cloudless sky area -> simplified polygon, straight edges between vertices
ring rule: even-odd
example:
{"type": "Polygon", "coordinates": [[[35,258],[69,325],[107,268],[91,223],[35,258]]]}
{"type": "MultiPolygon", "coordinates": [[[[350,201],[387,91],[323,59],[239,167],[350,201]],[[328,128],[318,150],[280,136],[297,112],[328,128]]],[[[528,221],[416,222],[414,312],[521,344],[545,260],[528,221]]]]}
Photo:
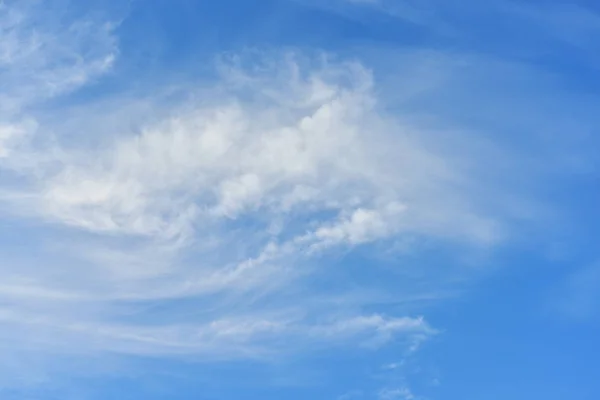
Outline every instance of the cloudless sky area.
{"type": "Polygon", "coordinates": [[[0,399],[347,400],[598,400],[600,391],[600,3],[589,0],[0,0],[0,399]]]}

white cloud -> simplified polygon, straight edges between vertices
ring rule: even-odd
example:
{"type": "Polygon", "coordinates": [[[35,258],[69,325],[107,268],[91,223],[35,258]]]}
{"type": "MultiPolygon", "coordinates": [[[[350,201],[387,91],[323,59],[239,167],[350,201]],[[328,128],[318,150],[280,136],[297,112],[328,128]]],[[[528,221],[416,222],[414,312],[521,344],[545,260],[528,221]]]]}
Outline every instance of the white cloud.
{"type": "Polygon", "coordinates": [[[287,288],[307,285],[302,281],[320,255],[332,246],[355,246],[404,234],[451,239],[469,243],[493,243],[493,219],[479,212],[455,183],[467,179],[440,155],[430,150],[411,133],[415,130],[379,110],[371,72],[358,64],[284,56],[281,61],[267,61],[264,68],[241,68],[239,59],[221,65],[222,80],[208,92],[198,89],[195,97],[203,100],[175,107],[164,120],[141,128],[141,132],[108,133],[112,141],[100,148],[67,146],[58,131],[48,157],[25,145],[14,155],[51,168],[23,169],[19,172],[29,176],[24,190],[28,195],[12,207],[51,222],[48,229],[66,229],[76,246],[35,250],[49,257],[48,268],[61,267],[52,274],[42,274],[34,267],[10,274],[0,292],[12,304],[3,317],[15,325],[35,325],[54,332],[59,340],[84,343],[86,336],[100,335],[101,349],[125,352],[187,353],[241,355],[261,350],[267,341],[295,337],[309,345],[322,341],[352,340],[379,346],[401,335],[418,342],[433,332],[422,319],[364,316],[359,309],[348,310],[344,305],[328,311],[310,305],[300,298],[286,300],[298,305],[291,311],[305,316],[283,321],[262,316],[290,303],[277,304],[287,288]],[[217,309],[198,321],[177,320],[151,328],[141,324],[115,325],[112,321],[130,301],[156,301],[182,298],[196,299],[196,307],[217,309]]]}
{"type": "MultiPolygon", "coordinates": [[[[396,319],[377,316],[339,319],[328,322],[308,322],[293,316],[279,317],[272,315],[250,315],[218,318],[201,322],[183,322],[174,324],[153,322],[137,325],[94,320],[84,314],[72,320],[18,311],[3,307],[0,311],[0,320],[7,329],[0,335],[5,342],[15,342],[20,336],[27,341],[22,345],[37,351],[60,351],[69,354],[88,354],[107,352],[135,355],[156,355],[211,359],[261,358],[323,347],[331,348],[333,344],[340,347],[351,345],[357,341],[379,347],[398,336],[411,338],[432,335],[432,331],[422,319],[400,318],[396,319]],[[296,344],[291,349],[290,343],[296,344]]],[[[52,297],[45,297],[46,301],[57,300],[52,297]]]]}
{"type": "MultiPolygon", "coordinates": [[[[434,243],[489,249],[513,233],[509,220],[538,207],[523,203],[505,178],[515,172],[526,186],[531,157],[517,168],[500,148],[481,146],[480,132],[471,134],[446,115],[484,104],[480,109],[507,113],[494,125],[521,119],[513,113],[527,111],[527,120],[539,120],[523,102],[511,108],[522,96],[496,89],[507,86],[507,76],[530,81],[533,74],[518,75],[519,68],[502,68],[466,57],[448,62],[450,55],[405,55],[397,62],[387,62],[397,80],[384,81],[365,64],[335,60],[328,56],[302,57],[299,53],[242,55],[218,60],[219,78],[211,82],[182,82],[177,89],[181,95],[168,98],[105,93],[101,101],[88,100],[76,105],[54,100],[94,81],[110,71],[119,52],[113,24],[87,19],[61,25],[33,3],[18,2],[16,8],[0,7],[0,199],[2,203],[0,256],[0,352],[2,360],[22,359],[21,353],[38,356],[115,354],[184,357],[203,360],[280,357],[294,353],[344,348],[361,351],[396,343],[409,353],[437,332],[406,303],[440,298],[427,285],[452,275],[442,267],[423,265],[404,271],[404,259],[394,265],[401,278],[372,286],[373,266],[338,265],[340,250],[402,247],[434,243]],[[436,111],[436,125],[411,116],[414,96],[436,111]],[[401,100],[391,107],[385,94],[391,92],[401,100]],[[487,97],[482,92],[504,92],[505,98],[487,97]],[[499,87],[487,88],[490,80],[499,87]]],[[[375,7],[418,23],[436,22],[425,9],[382,1],[375,7]]],[[[368,394],[383,399],[416,399],[401,379],[389,381],[388,389],[368,394]]],[[[576,307],[593,308],[598,296],[574,296],[576,307]]],[[[399,376],[404,367],[397,363],[386,367],[399,376]]]]}
{"type": "Polygon", "coordinates": [[[494,221],[474,211],[462,193],[452,188],[458,173],[442,158],[430,152],[411,136],[410,129],[381,114],[376,108],[370,73],[362,67],[351,64],[317,64],[304,71],[301,66],[286,63],[258,76],[246,76],[244,71],[229,71],[222,81],[231,83],[219,88],[226,93],[220,101],[187,106],[164,122],[144,129],[141,134],[118,139],[107,150],[90,150],[66,161],[58,174],[47,177],[40,209],[49,217],[94,231],[117,232],[166,237],[193,235],[194,226],[210,226],[254,215],[267,219],[285,218],[288,214],[303,213],[306,217],[323,210],[339,214],[337,218],[316,229],[314,237],[324,242],[357,244],[403,232],[444,236],[464,236],[466,240],[494,241],[494,221]],[[448,199],[446,209],[437,210],[435,195],[432,191],[443,192],[448,199]],[[250,92],[256,92],[249,101],[239,101],[250,92]],[[269,75],[282,75],[278,78],[268,79],[269,75]],[[299,72],[285,73],[286,68],[299,72]]]}
{"type": "Polygon", "coordinates": [[[109,71],[118,55],[116,38],[112,33],[114,28],[113,24],[91,19],[70,20],[62,17],[61,12],[53,12],[37,1],[24,0],[18,2],[0,3],[0,80],[2,87],[0,94],[0,166],[10,169],[30,169],[29,173],[40,167],[40,163],[53,159],[48,144],[52,141],[48,127],[43,127],[42,132],[37,132],[38,122],[31,112],[32,108],[43,108],[49,100],[69,93],[87,84],[109,71]],[[34,144],[41,148],[36,155],[30,154],[34,144]]]}
{"type": "Polygon", "coordinates": [[[78,20],[60,27],[61,21],[34,1],[23,1],[11,6],[4,3],[0,4],[0,79],[3,83],[2,95],[0,95],[0,113],[18,113],[23,107],[69,91],[80,87],[108,70],[113,63],[117,54],[115,38],[112,34],[113,25],[106,23],[98,23],[92,20],[78,20]]]}
{"type": "Polygon", "coordinates": [[[39,36],[26,20],[36,18],[16,9],[7,19],[0,79],[11,78],[0,133],[0,165],[19,177],[16,191],[2,198],[8,209],[34,226],[30,233],[42,236],[27,252],[5,258],[0,266],[4,279],[0,287],[1,319],[7,328],[2,334],[6,343],[19,343],[28,348],[80,352],[105,352],[236,358],[284,351],[292,340],[298,349],[356,343],[377,347],[402,337],[412,348],[435,332],[423,319],[365,312],[370,300],[329,302],[330,308],[322,305],[331,293],[311,285],[311,277],[327,275],[329,267],[318,262],[328,251],[405,237],[447,240],[466,245],[492,245],[503,239],[503,219],[479,205],[472,178],[458,163],[430,145],[438,133],[418,128],[382,107],[373,73],[358,62],[341,62],[322,57],[263,54],[260,64],[245,65],[245,56],[220,61],[220,79],[210,85],[188,85],[189,100],[167,105],[147,99],[127,101],[119,98],[100,112],[93,106],[80,105],[73,120],[64,125],[56,121],[71,111],[52,104],[52,97],[71,91],[107,72],[118,51],[110,25],[78,22],[63,30],[42,24],[39,36]],[[129,127],[128,109],[149,114],[146,122],[129,127]],[[93,146],[73,139],[74,132],[102,136],[93,146]],[[41,119],[31,105],[42,104],[59,117],[41,119]],[[149,304],[164,304],[163,311],[148,311],[149,304]],[[13,40],[24,45],[14,49],[13,40]],[[34,121],[29,125],[13,121],[34,121]]]}
{"type": "Polygon", "coordinates": [[[13,143],[23,137],[26,133],[25,129],[19,126],[11,125],[0,125],[0,158],[5,158],[9,156],[12,151],[13,143]]]}
{"type": "Polygon", "coordinates": [[[343,320],[334,323],[326,326],[319,326],[312,328],[311,332],[328,337],[345,336],[353,337],[359,333],[368,333],[368,338],[363,343],[368,346],[374,346],[378,347],[385,344],[399,335],[406,335],[414,342],[412,346],[417,346],[422,341],[436,333],[422,318],[386,318],[379,315],[372,315],[370,316],[361,316],[343,320]]]}
{"type": "Polygon", "coordinates": [[[392,202],[378,210],[358,208],[352,211],[352,214],[331,226],[324,226],[317,229],[315,235],[322,243],[327,244],[343,242],[347,242],[354,245],[375,240],[391,235],[397,229],[392,221],[397,218],[400,213],[405,211],[405,207],[399,203],[392,202]]]}

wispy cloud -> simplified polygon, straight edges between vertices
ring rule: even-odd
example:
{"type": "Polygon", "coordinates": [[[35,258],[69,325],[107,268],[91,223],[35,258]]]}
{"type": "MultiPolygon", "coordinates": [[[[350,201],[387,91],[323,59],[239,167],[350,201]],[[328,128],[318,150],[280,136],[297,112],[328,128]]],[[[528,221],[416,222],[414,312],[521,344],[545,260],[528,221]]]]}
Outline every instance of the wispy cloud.
{"type": "MultiPolygon", "coordinates": [[[[4,209],[2,217],[11,221],[11,234],[29,235],[26,252],[8,251],[0,262],[0,318],[5,352],[153,355],[210,359],[270,358],[311,349],[360,348],[362,352],[399,342],[409,353],[437,331],[422,317],[375,304],[384,297],[391,304],[403,295],[382,288],[374,296],[360,277],[333,271],[337,267],[327,257],[371,245],[396,246],[397,242],[453,244],[459,249],[490,249],[507,242],[515,222],[530,209],[505,181],[483,182],[497,173],[490,161],[493,155],[502,169],[512,164],[501,148],[480,145],[484,140],[456,119],[445,120],[449,107],[438,107],[436,123],[408,116],[427,95],[440,98],[441,88],[464,84],[461,79],[475,68],[467,56],[445,63],[453,55],[428,53],[434,60],[430,71],[441,79],[417,82],[408,67],[399,74],[407,85],[393,86],[405,111],[392,108],[375,70],[365,62],[339,60],[324,54],[307,56],[299,52],[255,52],[220,58],[214,63],[217,79],[183,83],[177,89],[184,94],[163,102],[159,97],[108,94],[102,102],[81,102],[78,106],[60,104],[59,98],[97,80],[110,71],[120,51],[113,23],[83,19],[63,24],[52,20],[39,5],[0,6],[0,81],[7,83],[0,98],[0,197],[4,209]],[[464,67],[458,83],[443,80],[458,63],[464,67]],[[328,286],[342,275],[353,284],[333,289],[328,286]]],[[[380,391],[379,399],[416,399],[406,387],[380,391]]]]}
{"type": "Polygon", "coordinates": [[[0,110],[4,114],[8,112],[17,112],[23,107],[78,88],[107,71],[113,63],[117,55],[116,37],[112,35],[113,24],[84,19],[68,22],[62,26],[59,16],[45,10],[34,1],[24,1],[11,5],[4,3],[0,6],[0,64],[1,68],[0,77],[3,83],[3,90],[0,99],[0,110]]]}
{"type": "Polygon", "coordinates": [[[36,1],[0,3],[0,80],[2,84],[2,90],[0,94],[0,161],[5,168],[38,168],[37,159],[30,159],[19,151],[21,146],[31,147],[37,145],[42,148],[37,158],[51,150],[39,144],[51,141],[47,126],[38,133],[38,124],[30,110],[35,107],[40,108],[49,100],[68,93],[80,88],[109,71],[118,54],[116,37],[112,34],[115,24],[91,19],[65,20],[58,14],[44,8],[36,1]],[[6,158],[12,152],[12,158],[6,158]]]}
{"type": "MultiPolygon", "coordinates": [[[[357,337],[368,331],[365,341],[381,344],[404,332],[426,337],[431,331],[421,319],[362,316],[336,317],[344,308],[325,313],[300,306],[292,311],[309,315],[293,321],[292,326],[260,317],[265,304],[258,302],[253,310],[231,312],[232,323],[220,324],[218,315],[148,331],[143,325],[104,329],[94,320],[84,324],[69,322],[65,309],[80,315],[76,308],[100,307],[102,320],[120,308],[113,301],[198,298],[199,305],[216,306],[234,296],[237,305],[267,290],[272,295],[306,274],[294,271],[331,246],[352,246],[402,233],[445,236],[480,242],[479,229],[469,227],[476,217],[448,212],[438,224],[435,220],[420,221],[418,208],[404,221],[400,181],[392,177],[393,155],[368,143],[362,132],[369,124],[372,137],[390,138],[395,125],[375,112],[370,73],[358,65],[317,64],[316,70],[301,70],[297,63],[275,64],[273,72],[283,76],[275,79],[241,70],[228,71],[222,82],[229,82],[218,90],[226,92],[216,104],[190,105],[156,126],[145,128],[141,134],[126,134],[104,149],[77,149],[78,154],[58,149],[46,176],[32,176],[28,199],[12,206],[36,212],[30,216],[96,235],[69,252],[75,256],[58,281],[49,281],[40,276],[19,274],[5,284],[2,293],[8,298],[26,298],[34,302],[56,301],[61,315],[58,323],[48,316],[17,318],[20,313],[7,309],[7,321],[64,330],[67,336],[106,331],[103,339],[121,342],[124,337],[144,344],[145,351],[164,348],[202,351],[208,341],[215,351],[233,348],[184,331],[209,329],[207,335],[221,335],[219,327],[236,326],[236,319],[256,318],[254,322],[243,323],[223,337],[235,337],[239,345],[260,346],[264,327],[270,334],[326,338],[357,337]],[[444,229],[444,218],[463,219],[464,233],[444,229]],[[200,255],[200,262],[184,261],[188,254],[200,255]],[[112,237],[126,239],[126,248],[112,241],[112,237]],[[254,93],[251,100],[242,101],[241,93],[254,93]],[[342,78],[352,83],[347,88],[339,82],[342,78]],[[391,164],[373,163],[376,157],[391,164]],[[91,283],[84,277],[96,276],[91,283]],[[324,318],[331,323],[317,323],[324,318]]],[[[422,152],[422,166],[408,172],[404,182],[432,175],[444,186],[447,174],[437,167],[442,161],[407,140],[395,149],[413,157],[422,152]]],[[[422,195],[409,187],[406,197],[422,195]]],[[[27,157],[37,157],[32,150],[27,157]]]]}
{"type": "Polygon", "coordinates": [[[40,123],[33,104],[52,109],[52,98],[81,86],[108,71],[118,51],[110,24],[76,20],[62,30],[43,21],[30,27],[43,11],[34,7],[4,8],[3,75],[11,83],[3,110],[2,151],[4,169],[21,178],[8,185],[3,200],[10,210],[59,236],[31,249],[31,255],[47,257],[43,268],[22,253],[2,263],[5,279],[2,286],[4,339],[38,351],[135,353],[140,354],[201,355],[219,358],[253,357],[284,350],[289,339],[308,347],[331,342],[353,342],[378,347],[399,336],[419,341],[434,333],[423,319],[362,313],[343,304],[325,311],[295,297],[291,302],[276,303],[285,288],[297,287],[312,268],[306,268],[331,246],[351,246],[393,236],[402,232],[487,242],[493,235],[480,232],[488,216],[471,214],[466,198],[457,208],[432,219],[414,199],[425,196],[415,184],[423,179],[445,191],[456,177],[442,159],[402,134],[398,123],[378,111],[371,73],[360,64],[298,59],[293,55],[269,61],[259,69],[241,67],[236,60],[223,61],[221,81],[208,91],[198,89],[195,96],[203,100],[174,106],[165,119],[136,131],[108,134],[115,140],[99,148],[77,147],[55,126],[40,123]],[[169,311],[148,316],[145,305],[162,300],[169,311]],[[176,304],[179,299],[194,299],[194,309],[204,309],[199,315],[176,304]],[[67,248],[60,243],[69,238],[78,244],[67,248]],[[130,312],[136,322],[118,322],[130,312]],[[402,180],[394,175],[408,163],[402,180]],[[459,230],[446,227],[454,219],[459,230]],[[405,160],[396,162],[397,154],[404,154],[405,160]],[[414,212],[403,202],[414,202],[414,212]]]}

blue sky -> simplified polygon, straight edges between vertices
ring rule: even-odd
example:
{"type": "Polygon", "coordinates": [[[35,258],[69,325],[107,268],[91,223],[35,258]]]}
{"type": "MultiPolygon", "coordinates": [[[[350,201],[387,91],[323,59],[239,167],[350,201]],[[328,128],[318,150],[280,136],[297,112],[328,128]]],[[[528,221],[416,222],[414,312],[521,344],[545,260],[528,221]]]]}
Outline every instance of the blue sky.
{"type": "Polygon", "coordinates": [[[592,1],[356,0],[138,0],[134,1],[0,0],[0,394],[3,399],[312,399],[323,400],[596,399],[600,397],[600,293],[598,130],[600,7],[592,1]]]}

